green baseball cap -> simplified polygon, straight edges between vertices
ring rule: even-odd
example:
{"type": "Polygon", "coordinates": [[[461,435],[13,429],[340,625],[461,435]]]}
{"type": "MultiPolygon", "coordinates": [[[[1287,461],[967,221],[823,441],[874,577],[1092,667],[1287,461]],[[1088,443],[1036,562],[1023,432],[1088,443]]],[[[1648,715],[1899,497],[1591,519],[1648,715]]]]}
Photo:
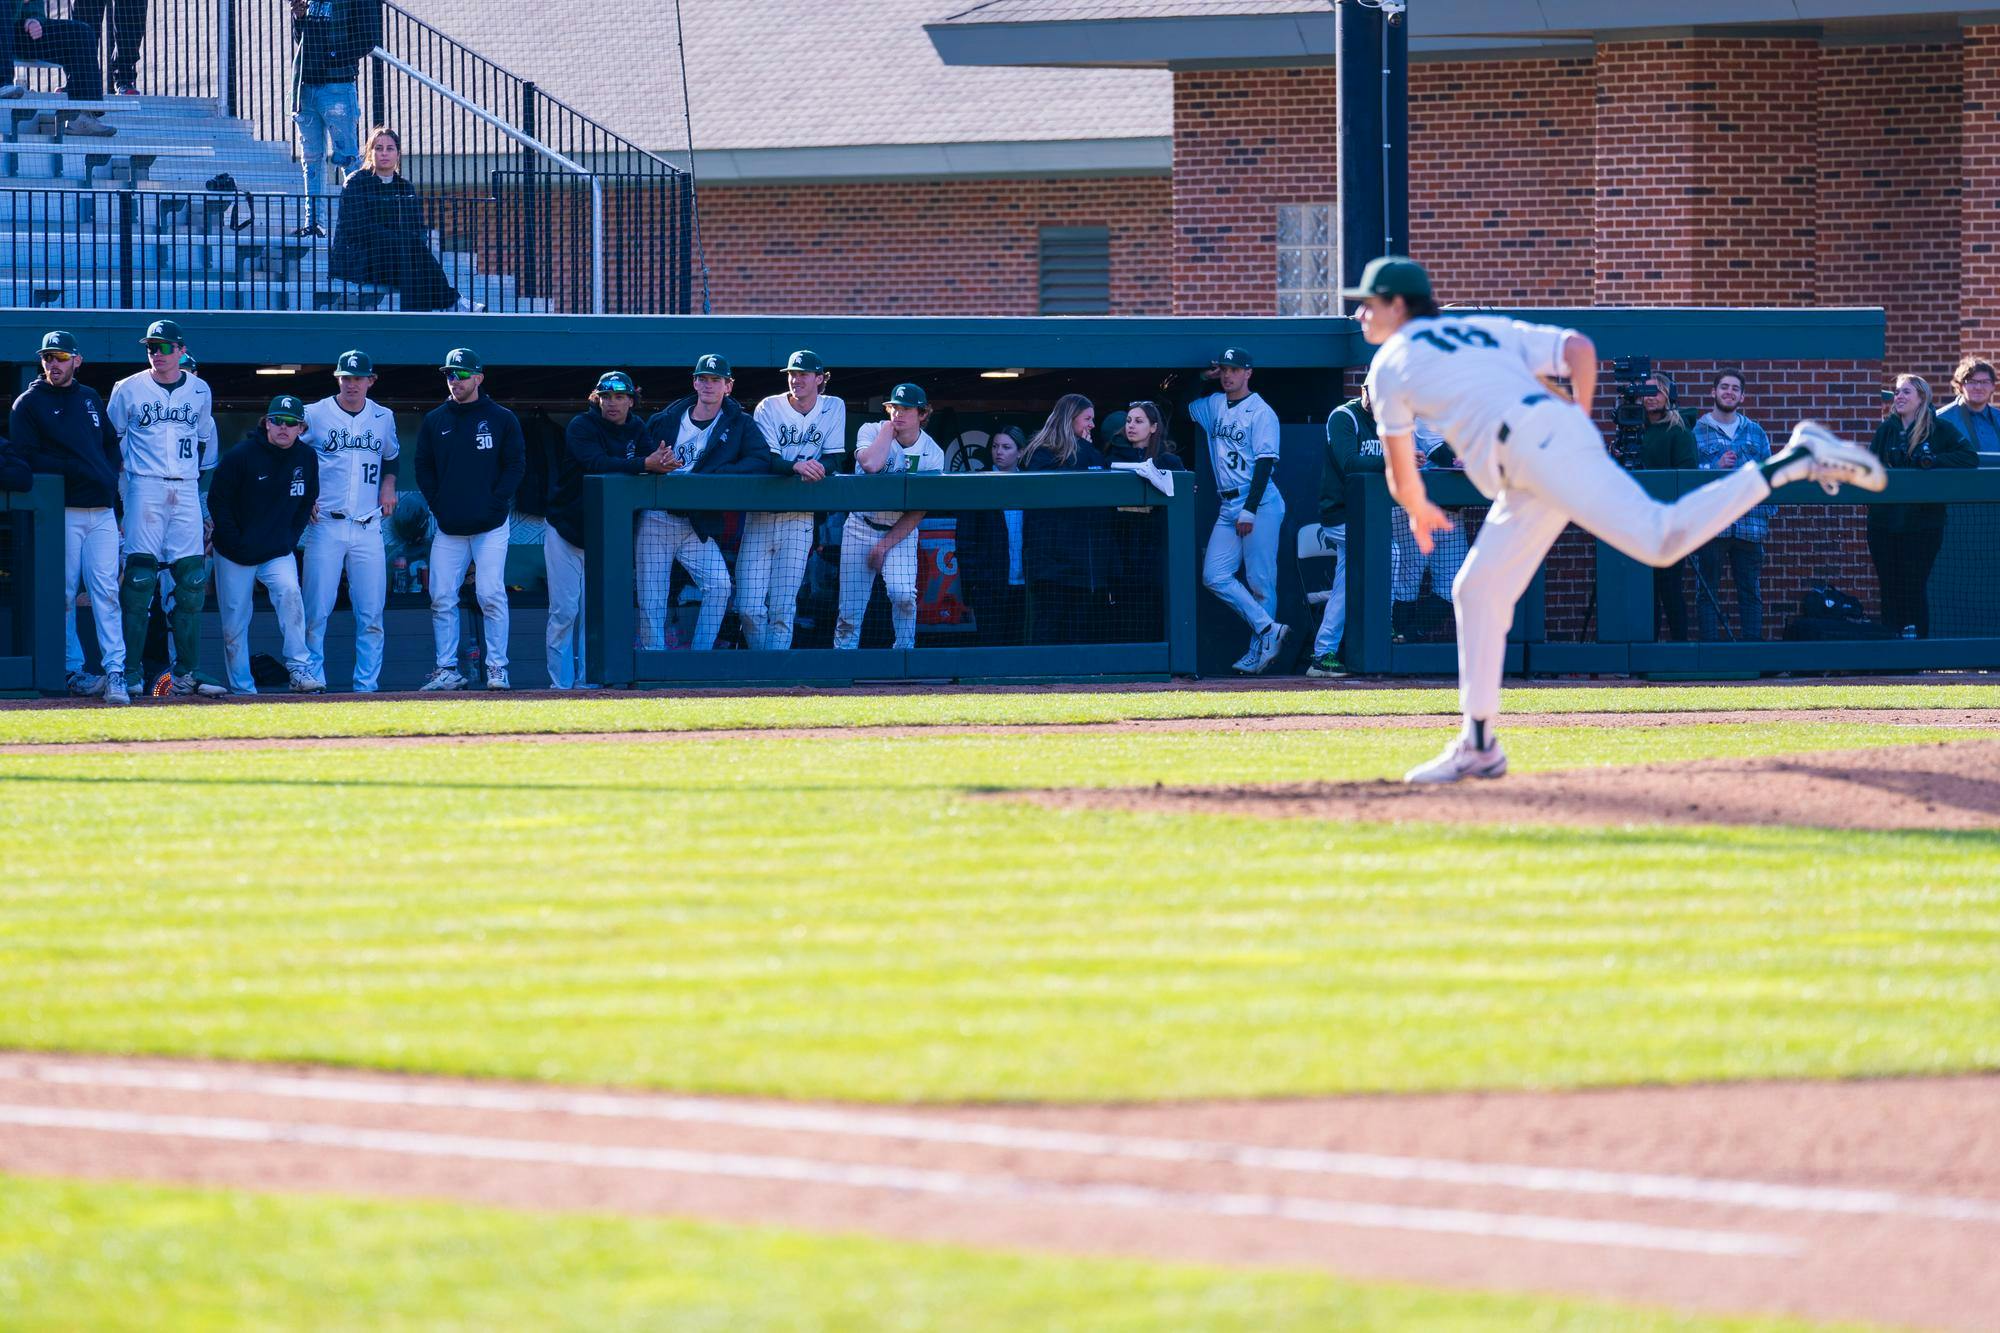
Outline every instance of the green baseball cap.
{"type": "Polygon", "coordinates": [[[179,325],[173,320],[161,319],[151,322],[142,338],[142,343],[157,341],[165,341],[183,347],[186,340],[179,325]]]}
{"type": "Polygon", "coordinates": [[[187,371],[198,371],[198,362],[191,352],[183,350],[178,364],[181,369],[187,371]]]}
{"type": "Polygon", "coordinates": [[[1404,256],[1381,256],[1369,262],[1357,286],[1342,289],[1343,299],[1360,300],[1371,296],[1390,297],[1431,297],[1432,289],[1428,273],[1420,263],[1404,256]]]}
{"type": "Polygon", "coordinates": [[[637,390],[630,376],[622,371],[608,371],[601,375],[595,386],[595,392],[602,394],[606,393],[630,395],[636,395],[637,390]]]}
{"type": "Polygon", "coordinates": [[[806,349],[800,349],[791,354],[784,368],[786,372],[796,372],[817,374],[826,372],[826,366],[820,357],[813,351],[806,349]]]}
{"type": "Polygon", "coordinates": [[[76,338],[72,333],[62,330],[54,330],[46,333],[41,341],[40,351],[61,351],[76,355],[80,353],[76,338]]]}
{"type": "Polygon", "coordinates": [[[1252,359],[1247,350],[1235,347],[1226,348],[1217,359],[1216,364],[1234,368],[1252,368],[1252,359]]]}
{"type": "Polygon", "coordinates": [[[724,357],[714,354],[704,354],[695,361],[692,373],[696,376],[714,376],[726,379],[734,378],[730,364],[724,357]]]}
{"type": "Polygon", "coordinates": [[[457,371],[474,374],[483,373],[483,365],[477,353],[471,348],[455,348],[448,352],[440,369],[444,371],[457,371]]]}
{"type": "Polygon", "coordinates": [[[292,395],[278,395],[270,401],[265,414],[267,419],[292,424],[302,423],[305,405],[299,397],[292,395]]]}
{"type": "Polygon", "coordinates": [[[342,353],[336,363],[335,374],[339,377],[372,377],[375,373],[371,358],[363,351],[356,349],[342,353]]]}
{"type": "Polygon", "coordinates": [[[928,406],[927,397],[921,387],[913,383],[900,383],[894,387],[886,402],[887,406],[894,408],[904,407],[921,409],[928,406]]]}

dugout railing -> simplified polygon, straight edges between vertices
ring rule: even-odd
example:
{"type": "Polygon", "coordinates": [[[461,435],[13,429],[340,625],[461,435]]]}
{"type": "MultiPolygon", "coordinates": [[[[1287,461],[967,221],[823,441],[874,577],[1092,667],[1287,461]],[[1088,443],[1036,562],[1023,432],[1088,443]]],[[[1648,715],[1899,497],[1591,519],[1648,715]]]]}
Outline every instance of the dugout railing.
{"type": "Polygon", "coordinates": [[[37,476],[30,491],[0,493],[0,693],[60,693],[64,684],[64,614],[62,594],[66,537],[62,479],[54,476],[37,476]]]}
{"type": "MultiPolygon", "coordinates": [[[[1768,501],[1787,519],[1823,530],[1825,540],[1793,557],[1799,564],[1767,594],[1767,637],[1675,642],[1663,638],[1653,569],[1593,538],[1586,568],[1573,559],[1557,570],[1546,562],[1520,601],[1510,634],[1506,670],[1511,674],[1730,678],[1782,672],[1909,671],[2000,668],[2000,580],[1992,577],[2000,557],[2000,471],[1895,469],[1887,492],[1877,495],[1846,488],[1831,498],[1811,482],[1782,487],[1768,501]],[[1926,590],[1935,620],[1928,637],[1902,638],[1891,625],[1855,625],[1853,637],[1784,638],[1801,586],[1830,584],[1858,594],[1872,620],[1881,620],[1880,592],[1867,571],[1866,514],[1884,506],[1946,505],[1944,544],[1926,590]],[[1551,583],[1584,602],[1580,629],[1552,632],[1551,583]]],[[[1434,641],[1414,641],[1397,631],[1390,591],[1397,536],[1385,477],[1377,474],[1349,478],[1347,666],[1356,674],[1450,676],[1456,673],[1456,645],[1443,633],[1434,641]]],[[[1491,503],[1459,472],[1425,472],[1427,493],[1440,505],[1478,512],[1491,503]]],[[[1713,471],[1634,472],[1634,479],[1656,500],[1672,500],[1724,475],[1713,471]]],[[[1697,582],[1692,597],[1716,596],[1725,611],[1733,608],[1729,590],[1706,589],[1697,582]]]]}
{"type": "Polygon", "coordinates": [[[1195,494],[1184,475],[1171,498],[1129,471],[1049,475],[935,474],[834,475],[814,484],[788,477],[674,476],[593,476],[585,479],[585,586],[583,619],[588,679],[621,687],[695,684],[844,683],[880,680],[973,680],[1165,677],[1195,672],[1196,557],[1195,494]],[[646,650],[638,647],[636,519],[645,511],[724,513],[906,511],[942,516],[1010,510],[1148,514],[1160,525],[1153,575],[1158,596],[1159,632],[1137,640],[1103,625],[1084,642],[958,645],[956,635],[920,627],[914,649],[806,647],[785,650],[646,650]]]}

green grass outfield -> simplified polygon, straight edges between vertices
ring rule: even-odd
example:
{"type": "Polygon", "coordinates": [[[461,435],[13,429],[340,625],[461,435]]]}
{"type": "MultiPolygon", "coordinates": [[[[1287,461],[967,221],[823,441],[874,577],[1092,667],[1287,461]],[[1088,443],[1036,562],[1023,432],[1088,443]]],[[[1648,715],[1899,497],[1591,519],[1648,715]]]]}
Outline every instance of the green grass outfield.
{"type": "MultiPolygon", "coordinates": [[[[1,755],[0,1046],[276,1059],[698,1090],[865,1100],[1143,1099],[1968,1071],[2000,1066],[2000,837],[1988,834],[1855,834],[1803,829],[1481,829],[1042,809],[975,798],[990,787],[1383,777],[1434,751],[1439,733],[1379,729],[1221,733],[1167,732],[704,738],[675,741],[1,755]]],[[[781,720],[975,721],[1249,709],[1449,707],[1442,696],[1350,690],[1287,695],[1033,695],[784,699],[781,720]]],[[[1920,742],[1959,734],[1946,728],[1782,724],[1511,732],[1509,753],[1520,769],[1920,742]]],[[[1593,690],[1517,693],[1516,705],[1615,708],[1818,704],[1972,706],[1991,690],[1593,690]]],[[[624,728],[645,711],[692,726],[762,717],[774,700],[419,703],[508,729],[550,707],[624,728]]],[[[109,713],[161,725],[292,726],[307,708],[278,706],[109,713]]],[[[365,722],[385,709],[313,707],[365,722]]],[[[29,720],[107,716],[69,709],[29,720]]]]}
{"type": "Polygon", "coordinates": [[[1703,1318],[1587,1301],[1436,1291],[1311,1274],[1017,1255],[851,1237],[581,1214],[529,1214],[442,1204],[376,1203],[136,1186],[49,1182],[0,1175],[0,1321],[10,1330],[459,1329],[632,1330],[896,1333],[900,1330],[1211,1333],[1325,1333],[1421,1329],[1431,1333],[1777,1333],[1831,1326],[1761,1318],[1703,1318]]]}

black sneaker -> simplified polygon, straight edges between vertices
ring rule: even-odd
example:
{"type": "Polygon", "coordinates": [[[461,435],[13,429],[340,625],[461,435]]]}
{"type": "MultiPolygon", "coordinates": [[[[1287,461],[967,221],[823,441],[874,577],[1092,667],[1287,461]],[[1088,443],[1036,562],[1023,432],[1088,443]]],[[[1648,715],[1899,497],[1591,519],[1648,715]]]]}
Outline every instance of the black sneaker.
{"type": "Polygon", "coordinates": [[[297,228],[291,233],[294,238],[324,238],[327,234],[323,227],[315,221],[306,224],[297,228]]]}

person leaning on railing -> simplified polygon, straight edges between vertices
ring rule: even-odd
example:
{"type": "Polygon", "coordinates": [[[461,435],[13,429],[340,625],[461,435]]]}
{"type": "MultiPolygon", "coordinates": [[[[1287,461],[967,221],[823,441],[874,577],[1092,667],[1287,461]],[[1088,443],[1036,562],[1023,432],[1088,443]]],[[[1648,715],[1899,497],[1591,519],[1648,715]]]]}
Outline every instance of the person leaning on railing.
{"type": "MultiPolygon", "coordinates": [[[[1883,623],[1907,637],[1928,638],[1931,631],[1926,586],[1942,545],[1947,512],[1944,503],[1869,506],[1867,524],[1868,546],[1880,583],[1883,623]]],[[[1933,412],[1931,387],[1919,376],[1907,374],[1896,377],[1890,412],[1873,435],[1870,448],[1890,469],[1976,468],[1979,458],[1959,429],[1933,412]]]]}
{"type": "MultiPolygon", "coordinates": [[[[1110,516],[1113,570],[1111,592],[1117,626],[1135,639],[1148,640],[1164,637],[1163,514],[1154,510],[1119,509],[1110,516]]],[[[1151,463],[1162,471],[1188,473],[1170,436],[1164,410],[1150,399],[1131,402],[1116,423],[1116,432],[1103,452],[1108,463],[1151,463]]],[[[1182,484],[1192,483],[1191,474],[1181,479],[1182,484]]]]}
{"type": "MultiPolygon", "coordinates": [[[[0,90],[0,99],[20,98],[26,90],[12,79],[16,60],[50,61],[64,70],[66,95],[72,101],[99,101],[104,95],[103,75],[97,60],[98,35],[89,25],[69,19],[52,19],[47,16],[45,0],[0,0],[0,11],[9,14],[8,22],[0,23],[0,59],[8,82],[0,90]]],[[[105,138],[117,132],[95,112],[82,112],[68,119],[66,134],[105,138]]]]}
{"type": "MultiPolygon", "coordinates": [[[[1105,634],[1112,569],[1109,523],[1103,509],[1034,509],[1024,513],[1024,563],[1030,588],[1031,641],[1037,644],[1078,643],[1118,636],[1105,634]]],[[[1044,425],[1030,441],[1022,462],[1023,472],[1071,472],[1102,469],[1106,463],[1092,441],[1095,424],[1095,406],[1080,394],[1067,394],[1059,398],[1044,425]]]]}
{"type": "Polygon", "coordinates": [[[349,176],[343,189],[328,271],[333,278],[356,283],[387,285],[397,289],[403,310],[484,310],[458,294],[430,248],[421,203],[412,184],[398,172],[401,149],[399,134],[379,124],[370,130],[361,168],[349,176]]]}

